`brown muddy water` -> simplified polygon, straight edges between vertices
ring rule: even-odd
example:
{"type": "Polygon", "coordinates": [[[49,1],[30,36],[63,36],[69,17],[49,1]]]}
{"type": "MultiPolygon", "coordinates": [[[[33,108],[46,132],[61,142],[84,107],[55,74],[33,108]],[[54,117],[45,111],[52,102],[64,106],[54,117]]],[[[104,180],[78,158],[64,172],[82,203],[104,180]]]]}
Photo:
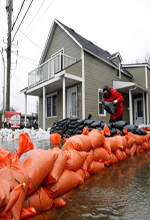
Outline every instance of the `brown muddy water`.
{"type": "MultiPolygon", "coordinates": [[[[114,165],[97,174],[92,176],[87,180],[82,185],[68,193],[66,196],[66,200],[67,204],[63,207],[58,209],[52,209],[47,212],[30,219],[41,220],[89,220],[93,219],[108,220],[150,220],[150,149],[149,151],[145,151],[135,156],[131,157],[124,161],[114,165]]],[[[8,149],[13,153],[18,146],[18,142],[19,141],[15,140],[10,142],[0,142],[0,146],[8,149]]],[[[35,148],[39,148],[48,149],[50,146],[50,141],[48,140],[40,141],[33,141],[35,148]]]]}

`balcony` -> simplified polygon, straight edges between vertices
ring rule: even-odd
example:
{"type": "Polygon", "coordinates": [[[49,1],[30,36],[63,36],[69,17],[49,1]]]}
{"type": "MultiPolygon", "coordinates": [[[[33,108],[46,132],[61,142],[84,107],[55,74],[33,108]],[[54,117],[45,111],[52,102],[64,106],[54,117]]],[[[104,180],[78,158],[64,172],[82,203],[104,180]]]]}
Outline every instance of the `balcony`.
{"type": "Polygon", "coordinates": [[[28,87],[30,88],[39,84],[50,79],[54,78],[55,75],[59,72],[63,70],[67,67],[71,66],[72,64],[76,63],[76,58],[71,57],[67,55],[60,53],[58,54],[52,58],[48,60],[37,68],[33,70],[33,71],[29,73],[28,78],[28,87]]]}

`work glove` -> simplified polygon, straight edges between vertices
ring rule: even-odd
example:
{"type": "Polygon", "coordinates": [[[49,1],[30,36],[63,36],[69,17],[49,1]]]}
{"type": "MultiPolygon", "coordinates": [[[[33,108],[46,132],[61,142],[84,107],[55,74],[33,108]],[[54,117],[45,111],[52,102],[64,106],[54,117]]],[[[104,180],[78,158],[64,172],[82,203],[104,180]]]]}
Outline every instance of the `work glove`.
{"type": "Polygon", "coordinates": [[[113,103],[115,105],[119,102],[116,100],[114,100],[113,103]]]}

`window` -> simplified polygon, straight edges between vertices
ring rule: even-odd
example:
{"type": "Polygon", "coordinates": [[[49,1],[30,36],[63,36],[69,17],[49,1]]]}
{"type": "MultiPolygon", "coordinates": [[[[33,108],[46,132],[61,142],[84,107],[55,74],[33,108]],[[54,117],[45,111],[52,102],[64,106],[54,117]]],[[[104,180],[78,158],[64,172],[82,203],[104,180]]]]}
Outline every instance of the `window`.
{"type": "Polygon", "coordinates": [[[53,117],[57,116],[57,94],[55,93],[56,94],[52,94],[48,96],[47,97],[47,117],[53,117]]]}
{"type": "Polygon", "coordinates": [[[64,49],[62,49],[58,51],[50,57],[52,58],[51,62],[51,70],[53,74],[54,74],[58,72],[63,69],[63,58],[62,54],[64,53],[64,49]]]}
{"type": "Polygon", "coordinates": [[[103,90],[102,89],[98,89],[98,114],[101,116],[106,116],[106,112],[105,111],[102,103],[103,101],[103,90]]]}

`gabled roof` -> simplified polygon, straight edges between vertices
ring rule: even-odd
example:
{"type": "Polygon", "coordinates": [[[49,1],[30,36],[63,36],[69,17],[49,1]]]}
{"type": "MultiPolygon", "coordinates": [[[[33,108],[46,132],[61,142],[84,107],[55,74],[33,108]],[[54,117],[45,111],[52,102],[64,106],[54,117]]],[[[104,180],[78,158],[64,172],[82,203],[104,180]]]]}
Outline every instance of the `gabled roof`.
{"type": "MultiPolygon", "coordinates": [[[[46,53],[48,49],[48,45],[49,45],[53,35],[56,25],[56,24],[60,26],[77,44],[86,51],[91,54],[95,56],[108,64],[113,67],[117,69],[118,68],[116,64],[112,62],[113,57],[116,58],[113,56],[119,56],[121,60],[123,60],[122,59],[119,52],[115,53],[116,54],[111,55],[108,51],[104,50],[96,45],[90,41],[86,39],[77,33],[71,28],[68,27],[59,21],[55,19],[54,19],[50,32],[48,36],[44,50],[42,54],[42,56],[40,60],[40,64],[44,61],[46,53]]],[[[132,74],[131,74],[126,70],[123,68],[121,68],[121,72],[130,77],[131,78],[132,78],[132,74]]]]}

